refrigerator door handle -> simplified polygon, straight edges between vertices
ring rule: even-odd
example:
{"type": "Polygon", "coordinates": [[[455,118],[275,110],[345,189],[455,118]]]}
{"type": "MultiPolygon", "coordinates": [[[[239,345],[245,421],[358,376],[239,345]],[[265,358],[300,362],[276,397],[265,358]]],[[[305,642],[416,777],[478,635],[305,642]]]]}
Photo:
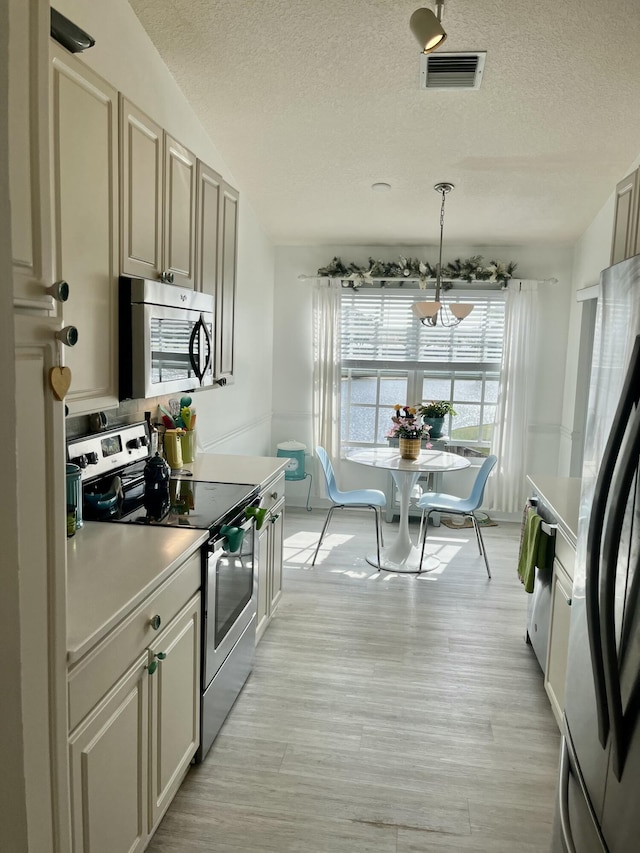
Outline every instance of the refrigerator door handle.
{"type": "Polygon", "coordinates": [[[568,801],[570,768],[569,751],[566,737],[562,736],[559,782],[559,793],[558,810],[563,841],[566,849],[566,853],[577,853],[573,840],[570,823],[569,814],[569,805],[568,801]]]}
{"type": "Polygon", "coordinates": [[[605,664],[602,643],[602,632],[599,593],[600,581],[600,559],[605,515],[615,468],[633,406],[637,402],[640,391],[640,334],[635,340],[629,366],[595,484],[587,536],[586,559],[585,602],[588,634],[598,720],[598,734],[601,745],[605,747],[610,727],[610,710],[607,695],[607,682],[605,678],[605,664]]]}
{"type": "Polygon", "coordinates": [[[624,734],[624,723],[618,653],[616,642],[615,607],[617,569],[621,535],[631,489],[636,477],[640,452],[640,408],[638,408],[629,431],[627,443],[619,461],[618,476],[612,486],[613,498],[610,505],[603,542],[602,581],[600,600],[602,643],[612,742],[612,765],[615,776],[620,781],[624,768],[627,746],[624,734]]]}

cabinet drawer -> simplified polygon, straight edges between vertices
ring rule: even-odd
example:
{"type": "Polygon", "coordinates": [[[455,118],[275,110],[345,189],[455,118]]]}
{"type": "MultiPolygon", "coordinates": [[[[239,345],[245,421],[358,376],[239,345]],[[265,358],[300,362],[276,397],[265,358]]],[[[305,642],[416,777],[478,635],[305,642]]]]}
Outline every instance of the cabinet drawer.
{"type": "Polygon", "coordinates": [[[102,642],[69,671],[68,680],[69,712],[69,730],[73,729],[106,693],[127,668],[153,641],[159,632],[150,625],[153,617],[160,616],[159,630],[166,627],[174,616],[181,610],[201,585],[201,552],[198,551],[138,607],[102,642]]]}
{"type": "Polygon", "coordinates": [[[555,556],[559,561],[571,580],[573,580],[575,559],[576,554],[575,549],[567,540],[559,527],[557,533],[555,540],[555,556]]]}
{"type": "Polygon", "coordinates": [[[284,471],[279,476],[270,481],[266,488],[262,490],[260,506],[271,510],[279,500],[283,498],[285,494],[285,476],[284,471]]]}

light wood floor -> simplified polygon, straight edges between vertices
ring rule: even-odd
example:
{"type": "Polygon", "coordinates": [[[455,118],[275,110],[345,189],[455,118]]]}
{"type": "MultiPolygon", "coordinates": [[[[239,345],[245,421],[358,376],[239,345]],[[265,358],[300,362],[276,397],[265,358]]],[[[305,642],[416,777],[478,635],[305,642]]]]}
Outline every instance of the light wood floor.
{"type": "MultiPolygon", "coordinates": [[[[442,558],[442,569],[420,577],[376,572],[363,558],[374,549],[373,518],[353,511],[337,512],[315,568],[309,564],[325,512],[289,509],[286,523],[285,592],[277,615],[258,646],[254,670],[204,764],[192,768],[149,847],[150,853],[239,853],[371,853],[548,853],[560,738],[543,686],[541,670],[524,638],[527,597],[515,573],[520,528],[512,523],[483,529],[494,578],[489,582],[471,530],[430,529],[430,552],[442,558]]],[[[386,537],[392,538],[394,527],[385,523],[386,537]]]]}

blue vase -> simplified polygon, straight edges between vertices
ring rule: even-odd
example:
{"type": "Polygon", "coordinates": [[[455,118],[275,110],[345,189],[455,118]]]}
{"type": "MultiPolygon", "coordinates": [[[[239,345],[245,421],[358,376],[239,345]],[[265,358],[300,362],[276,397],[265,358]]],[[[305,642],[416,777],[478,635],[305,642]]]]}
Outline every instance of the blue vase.
{"type": "Polygon", "coordinates": [[[429,437],[432,439],[440,438],[443,433],[444,422],[445,418],[443,417],[436,418],[424,417],[424,423],[430,426],[430,432],[429,437]]]}

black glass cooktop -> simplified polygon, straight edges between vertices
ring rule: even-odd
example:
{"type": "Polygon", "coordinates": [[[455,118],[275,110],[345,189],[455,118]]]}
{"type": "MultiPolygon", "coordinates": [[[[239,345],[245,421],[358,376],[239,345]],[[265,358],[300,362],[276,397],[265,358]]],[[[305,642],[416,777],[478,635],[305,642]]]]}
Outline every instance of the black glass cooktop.
{"type": "Polygon", "coordinates": [[[161,501],[161,512],[154,506],[154,512],[150,513],[144,503],[144,495],[140,499],[140,505],[120,517],[111,520],[145,525],[185,527],[201,529],[210,529],[224,523],[250,504],[259,492],[258,487],[248,484],[215,483],[171,478],[169,485],[168,501],[161,501]],[[154,516],[161,515],[160,519],[154,516]]]}

